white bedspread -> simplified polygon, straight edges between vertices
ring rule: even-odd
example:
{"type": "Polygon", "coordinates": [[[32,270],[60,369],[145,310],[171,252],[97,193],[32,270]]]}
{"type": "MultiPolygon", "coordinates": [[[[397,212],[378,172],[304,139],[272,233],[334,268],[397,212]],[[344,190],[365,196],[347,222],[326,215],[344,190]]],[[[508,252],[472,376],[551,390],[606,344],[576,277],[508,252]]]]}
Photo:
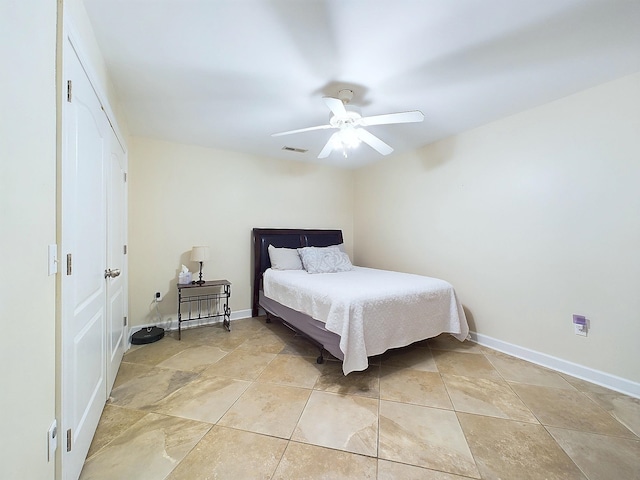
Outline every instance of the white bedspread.
{"type": "Polygon", "coordinates": [[[452,286],[446,281],[430,277],[358,267],[352,271],[326,274],[309,274],[303,270],[277,271],[269,268],[264,274],[264,292],[265,296],[293,309],[304,313],[326,324],[326,329],[340,335],[340,348],[344,354],[343,371],[345,375],[352,371],[365,370],[368,366],[367,357],[380,354],[391,348],[401,347],[448,331],[461,341],[468,337],[468,327],[464,312],[452,286]]]}

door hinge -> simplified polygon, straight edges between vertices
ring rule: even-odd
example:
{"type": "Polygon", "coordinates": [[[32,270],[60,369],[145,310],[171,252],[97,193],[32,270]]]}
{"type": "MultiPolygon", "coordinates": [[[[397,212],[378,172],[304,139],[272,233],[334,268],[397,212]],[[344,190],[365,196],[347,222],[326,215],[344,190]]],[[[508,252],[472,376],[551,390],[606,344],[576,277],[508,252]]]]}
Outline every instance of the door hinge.
{"type": "Polygon", "coordinates": [[[71,275],[72,273],[72,254],[67,254],[67,275],[71,275]]]}
{"type": "Polygon", "coordinates": [[[72,447],[72,436],[71,429],[68,429],[66,433],[67,445],[67,452],[70,452],[72,447]]]}
{"type": "Polygon", "coordinates": [[[127,326],[127,316],[124,316],[123,319],[123,325],[126,326],[127,326]]]}
{"type": "Polygon", "coordinates": [[[125,172],[123,172],[124,181],[126,184],[127,180],[127,173],[125,172]]]}
{"type": "Polygon", "coordinates": [[[124,255],[128,254],[127,253],[127,245],[124,245],[123,248],[124,255]]]}
{"type": "Polygon", "coordinates": [[[72,82],[73,81],[69,80],[67,82],[67,102],[72,102],[72,82]]]}

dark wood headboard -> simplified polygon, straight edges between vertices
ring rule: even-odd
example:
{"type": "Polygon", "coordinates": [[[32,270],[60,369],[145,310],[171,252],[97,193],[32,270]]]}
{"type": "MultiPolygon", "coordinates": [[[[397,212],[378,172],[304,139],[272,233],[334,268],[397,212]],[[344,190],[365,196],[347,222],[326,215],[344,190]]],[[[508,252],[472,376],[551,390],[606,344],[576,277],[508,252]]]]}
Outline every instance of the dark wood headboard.
{"type": "Polygon", "coordinates": [[[253,316],[257,316],[259,307],[258,303],[259,299],[259,291],[261,287],[262,275],[271,266],[268,251],[268,246],[273,245],[274,247],[297,248],[308,246],[324,247],[343,243],[342,230],[302,229],[285,229],[253,228],[254,255],[254,268],[252,314],[253,316]]]}

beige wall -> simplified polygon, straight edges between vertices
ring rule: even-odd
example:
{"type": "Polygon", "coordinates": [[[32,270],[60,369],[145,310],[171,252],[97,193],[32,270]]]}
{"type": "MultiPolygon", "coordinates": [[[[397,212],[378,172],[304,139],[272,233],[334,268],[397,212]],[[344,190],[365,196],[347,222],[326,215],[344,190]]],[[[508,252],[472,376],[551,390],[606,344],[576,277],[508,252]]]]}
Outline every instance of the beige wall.
{"type": "Polygon", "coordinates": [[[165,297],[159,306],[162,318],[176,320],[176,279],[182,263],[195,272],[199,266],[188,261],[192,245],[210,245],[212,259],[204,264],[204,277],[208,279],[225,278],[232,282],[231,309],[236,312],[251,309],[252,246],[251,229],[255,227],[308,228],[337,228],[343,230],[347,249],[352,252],[353,186],[353,172],[330,167],[258,157],[231,152],[134,137],[130,143],[129,166],[129,251],[130,317],[132,326],[158,323],[152,302],[155,291],[161,291],[165,297]]]}
{"type": "Polygon", "coordinates": [[[55,276],[47,276],[47,245],[56,243],[56,86],[55,79],[56,45],[56,3],[49,0],[34,0],[29,2],[12,1],[0,3],[0,30],[3,40],[0,44],[0,62],[3,66],[0,123],[0,234],[3,257],[0,281],[0,318],[2,322],[0,341],[0,422],[2,434],[0,441],[0,478],[7,479],[27,478],[36,479],[54,478],[54,462],[47,462],[46,433],[55,416],[55,276]]]}
{"type": "Polygon", "coordinates": [[[446,278],[453,284],[471,316],[472,329],[480,334],[640,383],[639,339],[640,335],[640,159],[640,73],[583,92],[445,140],[408,155],[392,158],[356,172],[354,232],[357,264],[400,270],[446,278]],[[592,324],[587,338],[574,335],[571,314],[585,314],[592,324]]]}

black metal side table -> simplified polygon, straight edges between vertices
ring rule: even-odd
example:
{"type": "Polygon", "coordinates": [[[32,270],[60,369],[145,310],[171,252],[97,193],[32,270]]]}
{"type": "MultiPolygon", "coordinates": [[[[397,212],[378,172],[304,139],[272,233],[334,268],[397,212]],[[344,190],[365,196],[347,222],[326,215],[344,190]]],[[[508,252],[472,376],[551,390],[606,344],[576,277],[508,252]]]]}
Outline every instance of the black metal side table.
{"type": "Polygon", "coordinates": [[[223,325],[226,330],[230,332],[230,319],[231,311],[229,307],[229,299],[231,295],[231,283],[227,280],[215,280],[202,283],[177,284],[178,296],[178,338],[181,339],[181,323],[201,319],[222,317],[223,325]]]}

